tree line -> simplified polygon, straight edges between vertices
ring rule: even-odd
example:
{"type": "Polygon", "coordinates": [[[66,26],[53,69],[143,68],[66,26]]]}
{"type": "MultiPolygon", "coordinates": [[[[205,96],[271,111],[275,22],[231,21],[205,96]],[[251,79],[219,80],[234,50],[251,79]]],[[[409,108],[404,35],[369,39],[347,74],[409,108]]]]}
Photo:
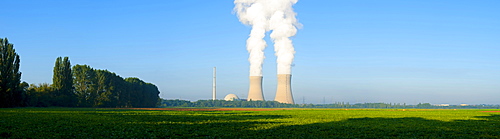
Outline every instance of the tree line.
{"type": "Polygon", "coordinates": [[[180,99],[170,100],[162,99],[161,103],[159,107],[236,107],[257,108],[287,108],[296,107],[296,104],[292,104],[280,103],[276,101],[248,101],[236,100],[232,101],[218,100],[198,100],[193,102],[186,100],[178,100],[180,99]]]}
{"type": "Polygon", "coordinates": [[[500,109],[500,105],[472,105],[462,106],[458,105],[442,106],[436,106],[429,103],[421,103],[414,105],[408,105],[405,103],[361,103],[351,104],[347,102],[337,102],[330,104],[289,104],[281,103],[274,101],[247,101],[237,100],[233,101],[217,100],[200,100],[192,102],[187,100],[183,100],[175,99],[172,100],[162,99],[159,107],[235,107],[258,108],[347,108],[366,108],[389,109],[409,109],[413,108],[422,109],[500,109]]]}
{"type": "Polygon", "coordinates": [[[22,107],[26,106],[41,107],[57,106],[64,107],[156,107],[159,102],[159,89],[153,84],[147,83],[135,77],[123,78],[116,74],[107,70],[94,69],[87,65],[78,65],[72,66],[68,57],[57,57],[53,71],[53,77],[52,84],[44,83],[36,85],[20,81],[21,77],[21,73],[19,70],[19,56],[15,51],[12,44],[8,42],[7,38],[0,40],[0,107],[22,107]]]}

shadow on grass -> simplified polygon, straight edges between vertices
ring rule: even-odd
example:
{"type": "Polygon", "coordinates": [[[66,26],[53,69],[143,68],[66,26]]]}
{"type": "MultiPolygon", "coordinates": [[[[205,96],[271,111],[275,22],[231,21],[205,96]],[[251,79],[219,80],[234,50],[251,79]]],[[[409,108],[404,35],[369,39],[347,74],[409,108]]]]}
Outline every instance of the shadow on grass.
{"type": "Polygon", "coordinates": [[[260,136],[266,138],[500,138],[500,115],[493,115],[489,116],[479,116],[476,118],[483,118],[488,120],[460,120],[450,121],[430,120],[422,118],[413,117],[401,118],[356,118],[335,122],[317,123],[305,125],[284,126],[267,130],[256,131],[251,134],[260,135],[268,135],[266,136],[260,136]]]}
{"type": "MultiPolygon", "coordinates": [[[[459,120],[449,121],[431,120],[417,117],[395,118],[354,118],[341,121],[309,124],[303,125],[279,126],[266,129],[255,129],[255,128],[274,124],[281,125],[282,123],[272,121],[276,119],[283,119],[288,117],[281,115],[182,115],[180,116],[171,116],[167,119],[163,119],[157,116],[139,116],[135,118],[143,118],[139,123],[132,123],[124,131],[123,137],[144,137],[177,138],[500,138],[500,115],[482,116],[478,117],[486,120],[459,120]],[[165,120],[171,120],[178,122],[176,123],[160,123],[165,120]],[[160,124],[153,124],[158,121],[160,124]],[[150,118],[150,120],[144,120],[150,118]]],[[[100,137],[105,137],[109,135],[101,135],[100,137]]],[[[134,118],[133,116],[128,118],[134,118]]]]}
{"type": "Polygon", "coordinates": [[[129,111],[125,113],[99,112],[88,112],[62,113],[60,111],[48,112],[44,111],[39,113],[33,112],[27,112],[7,113],[10,115],[3,115],[0,112],[0,138],[173,138],[226,137],[237,136],[249,129],[264,124],[272,124],[274,119],[281,119],[288,117],[284,115],[247,115],[248,112],[183,112],[178,114],[174,113],[163,114],[159,113],[135,113],[129,111]]]}
{"type": "Polygon", "coordinates": [[[160,113],[136,113],[132,112],[118,113],[83,112],[79,113],[25,113],[0,113],[0,138],[500,138],[500,115],[480,116],[475,117],[484,120],[460,120],[448,121],[432,120],[416,117],[394,118],[353,118],[340,121],[299,125],[283,125],[282,120],[294,117],[283,115],[254,115],[257,113],[237,112],[193,112],[171,113],[164,114],[160,113]],[[265,130],[261,127],[270,127],[265,130]]]}

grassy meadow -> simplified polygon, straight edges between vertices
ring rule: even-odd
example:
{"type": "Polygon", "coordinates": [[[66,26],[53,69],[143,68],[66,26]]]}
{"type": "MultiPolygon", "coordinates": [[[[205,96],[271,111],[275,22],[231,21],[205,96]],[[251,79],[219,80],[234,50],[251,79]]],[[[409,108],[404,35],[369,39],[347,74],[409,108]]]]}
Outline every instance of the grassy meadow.
{"type": "Polygon", "coordinates": [[[211,110],[207,111],[176,111],[155,109],[151,110],[133,109],[59,108],[5,108],[0,110],[0,138],[500,138],[500,112],[483,112],[487,111],[500,111],[500,110],[466,110],[402,109],[244,109],[224,111],[211,110]]]}

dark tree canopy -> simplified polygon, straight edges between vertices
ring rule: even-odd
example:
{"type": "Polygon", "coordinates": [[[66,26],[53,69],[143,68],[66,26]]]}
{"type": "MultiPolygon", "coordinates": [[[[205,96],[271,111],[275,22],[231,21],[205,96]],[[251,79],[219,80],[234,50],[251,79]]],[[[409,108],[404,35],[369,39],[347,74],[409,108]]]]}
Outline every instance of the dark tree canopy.
{"type": "Polygon", "coordinates": [[[54,96],[57,101],[60,104],[55,104],[58,106],[75,106],[75,102],[76,98],[73,92],[73,80],[71,68],[71,64],[68,57],[64,57],[64,61],[62,57],[58,57],[56,60],[53,72],[53,82],[52,86],[55,92],[54,91],[54,96]]]}
{"type": "Polygon", "coordinates": [[[130,77],[131,78],[126,78],[125,81],[129,84],[130,94],[131,92],[130,98],[131,102],[131,106],[138,107],[147,107],[156,106],[158,102],[153,100],[159,100],[159,93],[158,88],[154,85],[150,83],[147,83],[143,81],[138,78],[130,77]]]}
{"type": "Polygon", "coordinates": [[[23,89],[20,85],[21,73],[19,70],[20,66],[20,57],[15,51],[13,44],[9,43],[7,38],[0,38],[0,107],[16,107],[24,105],[24,98],[23,89]]]}
{"type": "Polygon", "coordinates": [[[27,104],[30,106],[42,107],[53,106],[60,106],[69,107],[73,106],[80,107],[156,107],[159,103],[159,92],[157,87],[153,84],[144,82],[138,78],[127,78],[125,79],[114,73],[107,70],[94,69],[87,65],[75,65],[69,71],[69,60],[58,57],[55,62],[53,83],[52,85],[48,84],[30,85],[30,87],[25,89],[29,97],[27,104]],[[71,84],[67,83],[72,80],[71,84]]]}
{"type": "Polygon", "coordinates": [[[58,103],[54,98],[54,90],[51,86],[51,85],[47,83],[44,83],[42,84],[37,85],[33,84],[29,85],[29,87],[26,92],[28,97],[27,101],[27,105],[29,106],[36,107],[43,107],[54,106],[58,103]]]}
{"type": "Polygon", "coordinates": [[[147,83],[137,78],[128,78],[124,79],[112,72],[105,70],[96,70],[87,65],[75,65],[73,68],[73,84],[78,100],[78,106],[83,107],[156,107],[159,100],[159,92],[157,87],[151,83],[147,83]]]}
{"type": "Polygon", "coordinates": [[[73,85],[75,89],[75,93],[78,99],[78,103],[77,105],[81,107],[89,107],[93,106],[96,102],[97,94],[97,85],[96,74],[94,70],[94,69],[87,65],[78,65],[78,64],[73,67],[73,85]]]}
{"type": "Polygon", "coordinates": [[[53,86],[56,90],[60,90],[60,91],[65,93],[70,92],[72,92],[73,89],[72,84],[73,82],[71,68],[71,64],[68,57],[64,57],[64,61],[62,58],[63,57],[58,57],[56,60],[53,72],[53,86]]]}
{"type": "Polygon", "coordinates": [[[48,84],[30,85],[25,82],[21,83],[20,61],[20,57],[15,51],[12,44],[8,42],[7,38],[0,38],[0,108],[9,107],[33,106],[38,107],[58,106],[67,107],[155,107],[159,104],[159,92],[157,87],[153,84],[144,82],[138,78],[123,78],[110,71],[104,70],[96,70],[87,65],[76,65],[72,67],[68,57],[58,57],[56,59],[53,71],[53,84],[48,84]]]}

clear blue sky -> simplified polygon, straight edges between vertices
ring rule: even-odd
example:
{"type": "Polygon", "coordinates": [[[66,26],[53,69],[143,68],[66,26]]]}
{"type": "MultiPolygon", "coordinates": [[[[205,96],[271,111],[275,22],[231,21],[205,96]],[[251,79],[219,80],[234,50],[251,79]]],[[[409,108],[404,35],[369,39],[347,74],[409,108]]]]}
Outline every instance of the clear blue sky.
{"type": "MultiPolygon", "coordinates": [[[[292,75],[292,90],[296,103],[319,103],[337,101],[352,102],[422,103],[477,104],[500,104],[500,7],[500,1],[494,0],[471,1],[449,0],[421,0],[417,1],[387,0],[332,1],[328,0],[301,0],[294,6],[299,21],[304,25],[293,38],[296,53],[292,75]]],[[[137,77],[145,81],[156,84],[161,92],[160,97],[168,99],[181,99],[194,100],[211,98],[212,68],[218,66],[218,98],[222,99],[226,94],[233,93],[245,99],[248,89],[248,54],[244,45],[251,27],[240,24],[232,10],[234,5],[232,0],[130,1],[113,0],[105,1],[83,0],[66,1],[58,0],[4,0],[0,9],[0,37],[7,37],[21,57],[22,80],[32,84],[51,83],[53,66],[57,56],[69,56],[72,64],[87,64],[96,69],[107,69],[123,77],[137,77]]],[[[263,72],[264,80],[264,93],[266,101],[274,99],[276,82],[276,63],[272,44],[267,36],[268,44],[263,72]]]]}

